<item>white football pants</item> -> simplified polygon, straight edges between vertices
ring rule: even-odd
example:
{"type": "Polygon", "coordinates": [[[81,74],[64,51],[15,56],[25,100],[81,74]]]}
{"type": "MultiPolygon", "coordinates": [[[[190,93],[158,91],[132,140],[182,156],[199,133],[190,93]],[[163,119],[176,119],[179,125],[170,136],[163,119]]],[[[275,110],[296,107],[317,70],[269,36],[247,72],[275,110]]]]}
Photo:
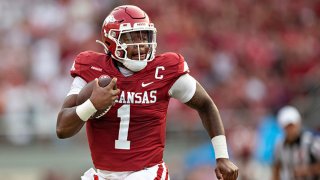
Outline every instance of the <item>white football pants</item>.
{"type": "Polygon", "coordinates": [[[81,176],[81,180],[170,180],[169,174],[168,173],[168,169],[164,162],[156,165],[139,171],[135,171],[117,172],[101,170],[97,170],[97,172],[92,168],[85,172],[83,176],[81,176]]]}

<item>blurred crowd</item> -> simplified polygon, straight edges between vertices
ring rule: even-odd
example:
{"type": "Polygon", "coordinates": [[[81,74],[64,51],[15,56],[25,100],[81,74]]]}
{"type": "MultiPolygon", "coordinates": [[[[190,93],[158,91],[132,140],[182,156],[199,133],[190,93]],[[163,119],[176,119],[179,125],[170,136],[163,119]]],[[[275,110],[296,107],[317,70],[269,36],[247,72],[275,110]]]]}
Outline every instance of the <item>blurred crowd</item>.
{"type": "MultiPolygon", "coordinates": [[[[151,1],[131,0],[120,1],[104,0],[2,0],[0,4],[0,120],[0,136],[5,137],[8,142],[17,145],[28,144],[35,139],[46,140],[55,140],[55,131],[56,115],[72,81],[69,72],[74,57],[83,50],[104,51],[94,40],[100,39],[100,27],[107,14],[116,6],[122,4],[133,4],[139,6],[147,12],[155,24],[157,31],[158,53],[169,51],[182,53],[189,65],[192,74],[207,90],[219,108],[225,127],[232,156],[240,162],[246,164],[250,158],[270,165],[272,159],[272,146],[278,134],[281,134],[274,117],[279,108],[287,104],[295,105],[302,112],[304,125],[319,130],[320,126],[318,122],[320,102],[320,2],[316,0],[263,0],[259,1],[251,0],[155,0],[151,1]]],[[[178,102],[172,100],[169,112],[168,130],[175,132],[191,132],[203,130],[197,114],[178,102]]],[[[243,180],[247,176],[243,173],[243,180]]]]}

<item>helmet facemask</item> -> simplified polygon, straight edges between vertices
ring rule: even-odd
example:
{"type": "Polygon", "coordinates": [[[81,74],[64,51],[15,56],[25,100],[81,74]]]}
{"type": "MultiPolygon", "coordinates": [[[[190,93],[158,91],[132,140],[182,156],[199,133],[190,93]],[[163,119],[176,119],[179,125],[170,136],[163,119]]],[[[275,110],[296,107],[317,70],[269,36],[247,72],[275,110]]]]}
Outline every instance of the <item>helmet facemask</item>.
{"type": "MultiPolygon", "coordinates": [[[[153,60],[155,56],[156,48],[157,45],[156,40],[156,30],[152,23],[136,23],[131,27],[130,23],[124,23],[120,25],[119,29],[110,29],[109,32],[104,32],[104,36],[108,38],[114,42],[116,46],[113,53],[111,49],[111,55],[115,60],[120,62],[127,68],[132,71],[136,72],[141,70],[146,67],[147,63],[148,62],[153,60]]],[[[108,48],[107,51],[110,51],[108,48]]]]}

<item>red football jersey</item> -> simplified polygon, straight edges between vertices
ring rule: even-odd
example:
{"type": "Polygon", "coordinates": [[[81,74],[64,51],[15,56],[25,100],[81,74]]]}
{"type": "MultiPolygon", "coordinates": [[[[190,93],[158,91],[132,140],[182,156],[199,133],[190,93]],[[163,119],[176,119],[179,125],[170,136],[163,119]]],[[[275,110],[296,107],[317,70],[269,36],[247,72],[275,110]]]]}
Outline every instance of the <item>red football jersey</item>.
{"type": "Polygon", "coordinates": [[[95,167],[99,169],[113,171],[134,171],[149,167],[162,162],[165,143],[166,119],[167,110],[170,97],[168,91],[176,80],[182,75],[189,71],[182,56],[174,53],[167,53],[157,56],[142,70],[128,77],[123,76],[118,70],[110,56],[90,51],[80,53],[76,58],[75,62],[71,70],[72,77],[79,76],[88,82],[103,76],[117,77],[117,86],[121,91],[118,99],[113,107],[102,117],[98,119],[90,119],[86,124],[86,130],[92,159],[95,167]]]}

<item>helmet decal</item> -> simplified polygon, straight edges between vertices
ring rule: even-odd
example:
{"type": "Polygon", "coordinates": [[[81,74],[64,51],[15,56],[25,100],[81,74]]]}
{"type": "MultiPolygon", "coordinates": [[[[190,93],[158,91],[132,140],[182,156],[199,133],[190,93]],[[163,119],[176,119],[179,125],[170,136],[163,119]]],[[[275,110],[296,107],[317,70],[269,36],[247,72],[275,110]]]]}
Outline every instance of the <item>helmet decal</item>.
{"type": "Polygon", "coordinates": [[[116,20],[112,14],[108,16],[107,16],[104,21],[104,24],[108,23],[112,23],[116,22],[116,20]]]}

